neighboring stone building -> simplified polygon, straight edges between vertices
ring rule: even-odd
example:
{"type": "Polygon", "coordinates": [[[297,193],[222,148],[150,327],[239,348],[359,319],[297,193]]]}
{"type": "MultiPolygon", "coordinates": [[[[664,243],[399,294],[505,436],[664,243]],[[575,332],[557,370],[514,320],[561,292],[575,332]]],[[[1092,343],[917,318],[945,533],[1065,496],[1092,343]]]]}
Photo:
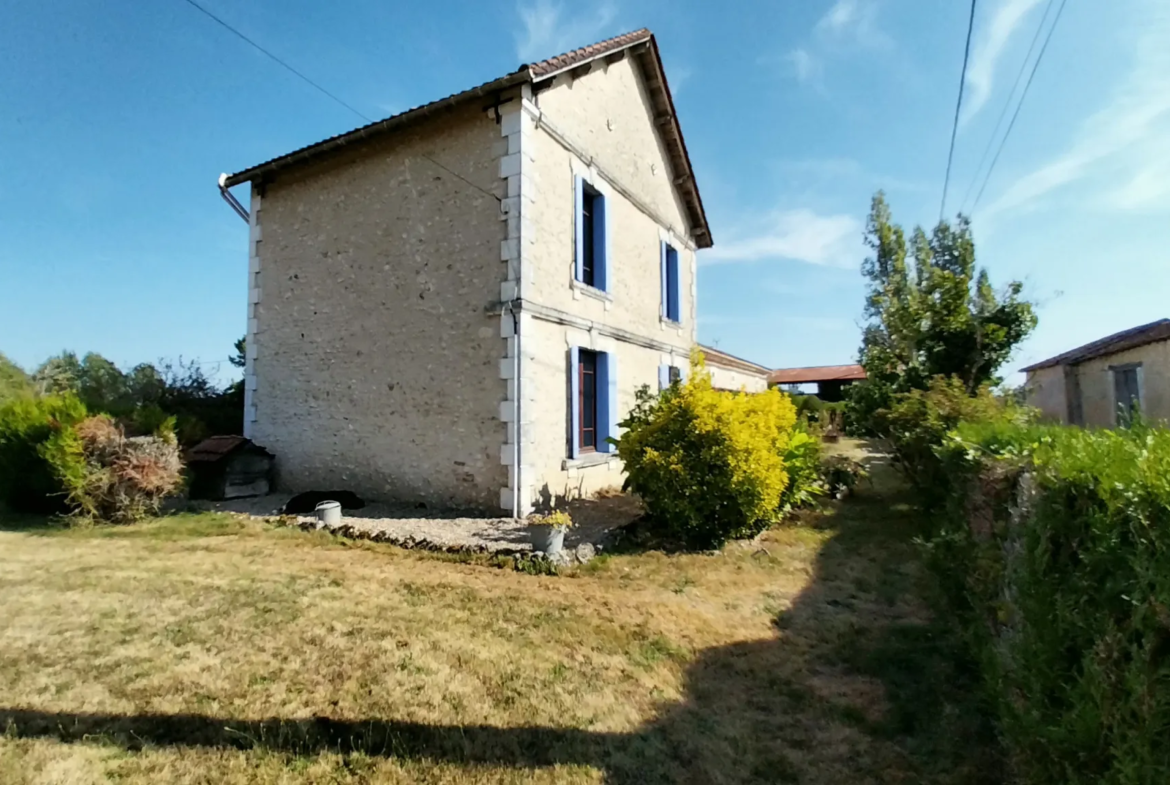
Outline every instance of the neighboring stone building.
{"type": "Polygon", "coordinates": [[[245,434],[276,454],[279,485],[292,489],[348,488],[368,497],[525,513],[535,501],[582,494],[621,482],[621,466],[607,440],[634,402],[634,391],[686,366],[695,338],[696,249],[712,246],[711,236],[654,37],[643,29],[522,68],[494,81],[221,178],[221,189],[251,183],[245,434]]]}
{"type": "Polygon", "coordinates": [[[702,352],[715,389],[752,392],[763,392],[767,390],[770,369],[711,347],[699,345],[702,352]]]}
{"type": "Polygon", "coordinates": [[[1046,418],[1076,425],[1109,427],[1124,423],[1135,407],[1147,420],[1170,420],[1170,319],[1164,319],[1117,333],[1024,368],[1028,403],[1039,409],[1046,418]]]}

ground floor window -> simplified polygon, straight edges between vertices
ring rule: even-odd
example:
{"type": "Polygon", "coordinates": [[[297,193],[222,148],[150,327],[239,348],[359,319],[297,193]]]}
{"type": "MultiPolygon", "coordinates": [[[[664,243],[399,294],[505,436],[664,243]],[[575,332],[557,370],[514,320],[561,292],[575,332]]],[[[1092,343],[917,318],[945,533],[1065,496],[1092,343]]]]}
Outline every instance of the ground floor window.
{"type": "Polygon", "coordinates": [[[579,452],[595,452],[597,444],[597,352],[580,350],[578,362],[578,390],[579,452]]]}
{"type": "Polygon", "coordinates": [[[613,445],[608,442],[608,438],[616,435],[617,400],[616,359],[612,353],[574,347],[570,352],[570,457],[597,452],[607,453],[613,451],[613,445]]]}

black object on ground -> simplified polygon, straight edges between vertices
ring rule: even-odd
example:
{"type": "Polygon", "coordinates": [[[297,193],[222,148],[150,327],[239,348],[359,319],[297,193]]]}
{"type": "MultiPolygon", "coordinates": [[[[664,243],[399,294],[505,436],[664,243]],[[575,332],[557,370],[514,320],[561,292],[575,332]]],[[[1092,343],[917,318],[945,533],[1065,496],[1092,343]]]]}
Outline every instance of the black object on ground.
{"type": "Polygon", "coordinates": [[[281,513],[290,515],[314,513],[317,504],[326,501],[334,501],[339,503],[343,509],[360,509],[366,506],[365,501],[351,491],[308,491],[293,496],[282,508],[281,513]]]}

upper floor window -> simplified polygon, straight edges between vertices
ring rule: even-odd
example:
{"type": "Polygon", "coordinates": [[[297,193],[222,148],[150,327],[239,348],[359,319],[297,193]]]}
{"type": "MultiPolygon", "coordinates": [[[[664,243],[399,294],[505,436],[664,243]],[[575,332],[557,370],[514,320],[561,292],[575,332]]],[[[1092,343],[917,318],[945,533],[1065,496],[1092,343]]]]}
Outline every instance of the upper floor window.
{"type": "Polygon", "coordinates": [[[681,322],[680,285],[679,254],[677,250],[668,243],[662,241],[660,249],[662,292],[661,297],[661,316],[669,321],[677,323],[681,322]]]}
{"type": "Polygon", "coordinates": [[[608,291],[609,232],[607,210],[607,201],[604,195],[581,177],[575,176],[575,280],[603,291],[608,291]]]}

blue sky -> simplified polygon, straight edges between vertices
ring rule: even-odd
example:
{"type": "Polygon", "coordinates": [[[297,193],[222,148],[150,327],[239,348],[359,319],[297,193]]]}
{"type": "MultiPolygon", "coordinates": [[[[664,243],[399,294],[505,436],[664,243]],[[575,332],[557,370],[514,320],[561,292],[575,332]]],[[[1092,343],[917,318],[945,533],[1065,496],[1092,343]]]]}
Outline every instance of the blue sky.
{"type": "MultiPolygon", "coordinates": [[[[527,62],[643,25],[656,32],[717,245],[700,256],[700,340],[770,366],[832,364],[855,358],[863,293],[861,233],[870,196],[880,186],[905,226],[937,220],[966,25],[967,3],[899,0],[796,0],[718,4],[693,0],[642,0],[390,3],[358,0],[327,4],[305,0],[202,0],[207,7],[369,116],[382,117],[486,81],[527,62]]],[[[215,178],[361,124],[356,118],[179,0],[148,3],[26,2],[7,3],[0,43],[0,350],[27,367],[62,349],[97,350],[121,364],[180,356],[221,363],[245,324],[246,227],[217,196],[215,178]]],[[[973,218],[979,258],[998,283],[1021,277],[1040,306],[1040,327],[1012,363],[1012,369],[1111,332],[1170,314],[1170,12],[1164,0],[1069,0],[1015,129],[973,218]]],[[[981,0],[978,9],[948,212],[960,207],[1048,0],[981,0]]]]}

